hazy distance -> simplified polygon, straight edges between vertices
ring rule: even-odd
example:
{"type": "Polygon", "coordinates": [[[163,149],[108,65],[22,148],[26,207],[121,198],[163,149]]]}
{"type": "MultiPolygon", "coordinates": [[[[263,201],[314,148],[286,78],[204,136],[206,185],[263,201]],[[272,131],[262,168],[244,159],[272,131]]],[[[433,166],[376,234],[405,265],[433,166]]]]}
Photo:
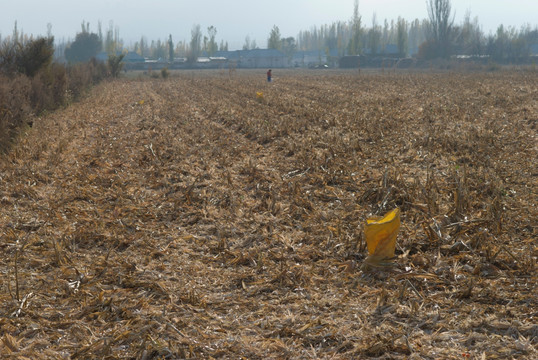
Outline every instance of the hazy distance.
{"type": "MultiPolygon", "coordinates": [[[[171,33],[175,42],[183,40],[189,41],[193,24],[200,24],[204,34],[209,25],[217,28],[217,42],[223,40],[228,43],[231,50],[241,48],[247,36],[262,48],[266,47],[271,28],[275,25],[279,27],[281,35],[285,37],[296,37],[300,30],[308,30],[315,26],[350,20],[353,12],[354,0],[277,0],[267,1],[241,0],[226,1],[220,0],[93,0],[89,1],[67,0],[0,0],[2,4],[0,14],[0,35],[4,37],[11,34],[16,20],[20,30],[27,34],[42,35],[47,34],[47,24],[52,24],[52,34],[59,40],[73,39],[80,30],[82,21],[90,22],[90,31],[97,32],[98,20],[102,23],[103,32],[108,29],[111,20],[118,29],[125,46],[129,46],[144,36],[149,40],[166,40],[171,33]]],[[[518,28],[528,23],[534,28],[538,23],[538,0],[451,0],[456,24],[461,23],[467,11],[471,12],[471,18],[477,17],[486,35],[495,31],[499,24],[518,28]]],[[[370,27],[374,12],[380,25],[386,20],[395,20],[400,16],[409,21],[427,18],[426,0],[359,0],[359,9],[363,26],[370,27]]]]}

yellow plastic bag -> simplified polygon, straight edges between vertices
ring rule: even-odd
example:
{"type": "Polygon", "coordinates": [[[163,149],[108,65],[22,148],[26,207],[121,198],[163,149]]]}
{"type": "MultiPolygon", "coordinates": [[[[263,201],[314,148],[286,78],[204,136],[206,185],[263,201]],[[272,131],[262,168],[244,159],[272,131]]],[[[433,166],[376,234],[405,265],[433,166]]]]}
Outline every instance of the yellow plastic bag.
{"type": "Polygon", "coordinates": [[[264,96],[263,92],[256,92],[256,98],[258,102],[263,102],[264,98],[264,96]]]}
{"type": "Polygon", "coordinates": [[[364,230],[369,255],[363,264],[363,268],[368,268],[368,266],[378,267],[391,265],[391,261],[394,257],[396,241],[397,236],[400,226],[400,210],[397,208],[380,217],[368,218],[364,230]]]}

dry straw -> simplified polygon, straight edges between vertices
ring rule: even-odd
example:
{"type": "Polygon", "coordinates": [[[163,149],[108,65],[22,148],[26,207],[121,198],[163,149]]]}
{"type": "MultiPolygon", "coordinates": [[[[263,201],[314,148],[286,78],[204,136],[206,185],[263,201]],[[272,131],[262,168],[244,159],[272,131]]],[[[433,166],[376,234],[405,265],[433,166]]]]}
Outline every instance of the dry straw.
{"type": "Polygon", "coordinates": [[[99,85],[84,101],[39,119],[11,152],[0,159],[0,235],[1,239],[0,352],[3,358],[141,359],[178,358],[318,359],[387,358],[397,359],[537,358],[536,293],[537,137],[537,73],[453,74],[398,73],[381,75],[338,72],[282,72],[278,86],[266,90],[272,104],[258,103],[254,96],[260,83],[258,74],[239,71],[232,77],[214,72],[181,73],[168,81],[123,79],[99,85]],[[360,268],[367,256],[363,224],[370,214],[381,216],[397,206],[402,214],[393,266],[364,273],[360,268]]]}

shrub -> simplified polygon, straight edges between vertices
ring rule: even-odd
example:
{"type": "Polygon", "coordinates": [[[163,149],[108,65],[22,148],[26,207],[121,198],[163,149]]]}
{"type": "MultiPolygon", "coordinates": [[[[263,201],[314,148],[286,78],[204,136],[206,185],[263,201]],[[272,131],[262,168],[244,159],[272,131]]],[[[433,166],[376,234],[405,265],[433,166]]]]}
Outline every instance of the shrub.
{"type": "Polygon", "coordinates": [[[9,38],[0,44],[0,71],[5,75],[14,75],[17,71],[17,52],[18,46],[16,42],[9,41],[9,38]]]}
{"type": "Polygon", "coordinates": [[[501,66],[497,63],[495,61],[489,60],[486,66],[487,71],[492,72],[498,71],[501,70],[501,66]]]}
{"type": "Polygon", "coordinates": [[[53,41],[53,37],[47,38],[40,38],[36,40],[31,40],[23,46],[17,57],[17,64],[20,72],[30,77],[34,77],[41,69],[48,68],[51,64],[54,52],[53,41]]]}
{"type": "Polygon", "coordinates": [[[30,95],[31,105],[35,113],[38,114],[46,110],[53,110],[65,104],[66,102],[66,93],[68,85],[67,72],[65,66],[58,64],[52,64],[48,69],[39,72],[32,80],[32,91],[30,95]]]}
{"type": "Polygon", "coordinates": [[[71,98],[75,99],[79,98],[84,91],[89,88],[91,84],[92,75],[90,69],[87,65],[81,63],[68,67],[68,88],[67,86],[68,97],[67,101],[71,100],[71,98]]]}
{"type": "Polygon", "coordinates": [[[31,114],[32,110],[30,103],[31,83],[30,79],[22,75],[17,75],[10,78],[0,75],[0,151],[4,152],[8,148],[11,141],[16,134],[17,130],[24,124],[31,114]]]}
{"type": "Polygon", "coordinates": [[[98,61],[94,58],[92,58],[89,62],[88,64],[91,75],[91,80],[92,84],[97,84],[108,76],[108,72],[107,65],[100,61],[98,61]]]}
{"type": "Polygon", "coordinates": [[[51,68],[49,73],[51,78],[51,87],[50,89],[54,104],[59,105],[65,105],[66,98],[65,100],[68,83],[67,72],[65,66],[58,64],[53,64],[51,68]]]}
{"type": "Polygon", "coordinates": [[[419,59],[426,60],[431,60],[437,58],[439,50],[438,46],[436,42],[432,40],[428,40],[424,42],[419,46],[418,57],[419,59]]]}
{"type": "Polygon", "coordinates": [[[53,38],[45,38],[31,39],[23,43],[17,39],[13,42],[9,38],[0,44],[0,152],[6,151],[20,128],[31,122],[32,115],[55,109],[82,95],[90,86],[98,83],[107,76],[107,66],[93,59],[86,63],[81,63],[67,67],[60,64],[52,63],[53,49],[53,38]]]}
{"type": "Polygon", "coordinates": [[[123,67],[123,59],[125,56],[125,54],[114,55],[110,54],[108,57],[108,66],[110,73],[112,77],[117,78],[119,75],[123,67]]]}
{"type": "Polygon", "coordinates": [[[38,72],[49,67],[52,62],[54,52],[53,41],[53,37],[45,38],[42,37],[37,39],[31,39],[23,43],[18,41],[12,41],[8,39],[3,42],[0,47],[0,68],[4,74],[11,75],[18,73],[24,74],[30,77],[36,76],[38,72]]]}
{"type": "Polygon", "coordinates": [[[47,74],[41,74],[31,79],[30,103],[34,113],[38,114],[43,112],[45,110],[55,108],[54,103],[52,95],[47,85],[50,81],[50,79],[46,79],[47,74]]]}
{"type": "Polygon", "coordinates": [[[170,73],[167,67],[165,67],[161,69],[161,77],[164,79],[168,78],[170,74],[170,73]]]}

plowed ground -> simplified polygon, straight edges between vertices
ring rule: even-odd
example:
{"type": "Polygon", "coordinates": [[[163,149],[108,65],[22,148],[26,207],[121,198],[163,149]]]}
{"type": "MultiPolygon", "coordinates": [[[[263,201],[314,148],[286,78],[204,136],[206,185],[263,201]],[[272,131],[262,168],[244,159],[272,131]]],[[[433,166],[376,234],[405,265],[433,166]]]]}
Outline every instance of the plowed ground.
{"type": "Polygon", "coordinates": [[[275,82],[264,83],[264,72],[208,72],[177,73],[168,80],[120,80],[99,85],[81,102],[35,120],[34,125],[0,161],[0,273],[0,352],[3,358],[61,359],[242,358],[250,359],[315,358],[347,359],[352,358],[537,358],[537,167],[538,77],[536,72],[481,74],[365,74],[338,72],[275,72],[275,82]],[[362,229],[367,215],[379,215],[397,206],[402,214],[395,266],[364,271],[360,267],[367,254],[362,229]]]}

